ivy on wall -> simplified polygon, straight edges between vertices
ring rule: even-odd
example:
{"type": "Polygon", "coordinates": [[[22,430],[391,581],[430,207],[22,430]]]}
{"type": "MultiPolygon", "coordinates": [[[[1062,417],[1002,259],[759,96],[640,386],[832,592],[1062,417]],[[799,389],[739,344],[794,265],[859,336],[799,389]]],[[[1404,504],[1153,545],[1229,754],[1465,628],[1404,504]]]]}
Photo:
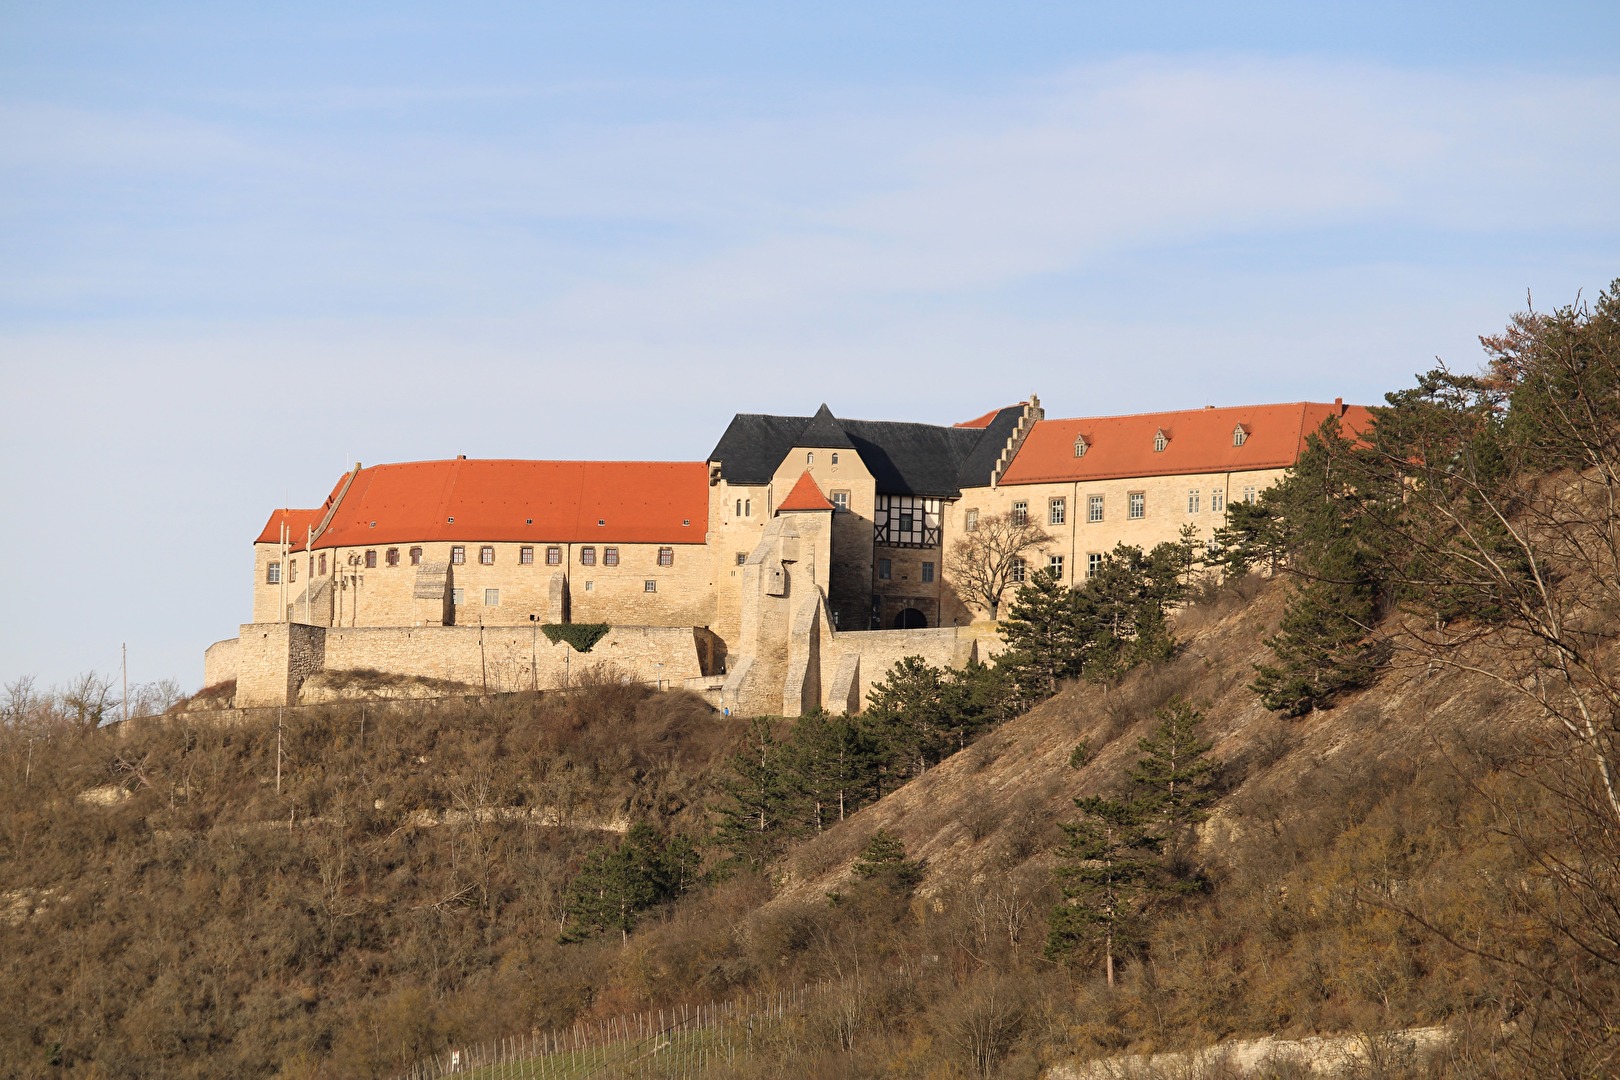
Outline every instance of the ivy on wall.
{"type": "Polygon", "coordinates": [[[569,623],[565,624],[542,624],[540,629],[553,644],[564,641],[580,653],[588,653],[609,631],[611,625],[604,623],[569,623]]]}

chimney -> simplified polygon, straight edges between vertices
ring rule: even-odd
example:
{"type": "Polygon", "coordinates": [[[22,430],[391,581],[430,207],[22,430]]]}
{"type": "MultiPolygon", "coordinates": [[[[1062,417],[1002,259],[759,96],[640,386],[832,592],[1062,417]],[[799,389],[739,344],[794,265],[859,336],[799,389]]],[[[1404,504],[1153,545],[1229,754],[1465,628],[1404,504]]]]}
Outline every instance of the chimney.
{"type": "Polygon", "coordinates": [[[1345,414],[1347,410],[1344,404],[1342,397],[1336,397],[1334,400],[1334,404],[1341,416],[1345,414]]]}

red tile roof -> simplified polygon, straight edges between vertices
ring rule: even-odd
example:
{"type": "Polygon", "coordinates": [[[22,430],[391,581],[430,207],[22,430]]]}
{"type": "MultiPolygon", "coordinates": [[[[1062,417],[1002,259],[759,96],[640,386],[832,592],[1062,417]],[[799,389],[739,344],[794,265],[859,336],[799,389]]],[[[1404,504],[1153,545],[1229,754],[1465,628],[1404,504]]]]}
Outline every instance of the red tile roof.
{"type": "Polygon", "coordinates": [[[288,542],[291,550],[304,550],[311,529],[318,528],[325,515],[327,507],[310,509],[278,509],[272,513],[255,543],[281,543],[281,525],[286,524],[288,528],[288,542]]]}
{"type": "Polygon", "coordinates": [[[981,416],[968,421],[958,423],[952,426],[957,428],[980,429],[987,428],[1004,407],[998,407],[981,416]]]}
{"type": "MultiPolygon", "coordinates": [[[[600,462],[455,459],[382,465],[359,469],[345,492],[342,479],[332,497],[342,496],[325,531],[316,537],[315,548],[431,541],[526,541],[547,542],[704,543],[707,522],[708,470],[703,462],[600,462]]],[[[276,542],[279,519],[273,516],[258,542],[276,542]]],[[[325,508],[289,513],[323,517],[333,498],[325,508]]],[[[301,546],[306,518],[300,517],[296,527],[301,546]]]]}
{"type": "Polygon", "coordinates": [[[826,499],[809,472],[804,471],[787,496],[777,507],[777,512],[792,511],[817,511],[834,509],[833,504],[826,499]]]}
{"type": "Polygon", "coordinates": [[[1371,425],[1371,413],[1363,406],[1303,402],[1287,404],[1228,407],[1111,417],[1038,420],[999,483],[1011,485],[1284,468],[1295,463],[1306,439],[1330,415],[1338,415],[1347,433],[1359,433],[1371,425]],[[1242,446],[1233,446],[1234,430],[1241,424],[1247,434],[1242,446]],[[1168,441],[1164,451],[1154,451],[1155,434],[1162,431],[1168,441]],[[1083,456],[1075,457],[1075,442],[1082,435],[1088,447],[1083,456]]]}

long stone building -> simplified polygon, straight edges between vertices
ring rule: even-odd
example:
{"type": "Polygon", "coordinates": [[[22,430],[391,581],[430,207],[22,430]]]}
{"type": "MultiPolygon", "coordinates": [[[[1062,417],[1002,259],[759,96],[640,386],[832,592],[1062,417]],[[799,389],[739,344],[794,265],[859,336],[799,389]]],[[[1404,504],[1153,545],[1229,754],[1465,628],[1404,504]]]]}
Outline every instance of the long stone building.
{"type": "Polygon", "coordinates": [[[550,688],[564,684],[582,658],[538,632],[547,623],[607,623],[612,629],[587,658],[658,685],[690,685],[729,709],[795,715],[816,705],[839,711],[859,709],[868,686],[904,655],[958,665],[995,647],[985,611],[954,588],[945,558],[952,542],[992,515],[1009,514],[1039,524],[1053,539],[1034,558],[1068,584],[1081,581],[1118,542],[1147,546],[1177,538],[1189,523],[1205,539],[1223,523],[1227,505],[1254,498],[1295,462],[1308,436],[1331,416],[1353,433],[1369,423],[1368,410],[1341,402],[1244,406],[1110,417],[1047,419],[1034,397],[957,425],[841,419],[824,405],[812,416],[737,414],[705,460],[686,462],[579,462],[457,459],[360,467],[344,475],[318,508],[276,510],[254,542],[253,621],[207,653],[207,681],[237,680],[237,706],[294,703],[307,676],[324,669],[362,669],[446,679],[490,689],[550,688]]]}

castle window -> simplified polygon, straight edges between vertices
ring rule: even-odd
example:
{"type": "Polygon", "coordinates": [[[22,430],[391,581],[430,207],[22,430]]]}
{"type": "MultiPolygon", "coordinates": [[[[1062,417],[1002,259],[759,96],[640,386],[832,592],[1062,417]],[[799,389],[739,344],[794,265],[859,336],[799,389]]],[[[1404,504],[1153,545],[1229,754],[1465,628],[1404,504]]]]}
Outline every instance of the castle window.
{"type": "Polygon", "coordinates": [[[1250,504],[1256,502],[1256,488],[1251,486],[1244,489],[1243,502],[1250,504]]]}
{"type": "Polygon", "coordinates": [[[1094,552],[1087,555],[1087,578],[1096,576],[1101,570],[1103,562],[1103,554],[1094,552]]]}
{"type": "Polygon", "coordinates": [[[479,562],[483,565],[493,565],[495,561],[495,548],[491,545],[483,545],[480,549],[479,562]]]}
{"type": "Polygon", "coordinates": [[[1198,513],[1200,509],[1201,497],[1199,489],[1189,489],[1187,497],[1187,509],[1188,513],[1198,513]]]}
{"type": "Polygon", "coordinates": [[[1021,526],[1028,523],[1028,507],[1026,501],[1016,501],[1012,504],[1011,515],[1012,524],[1016,526],[1021,526]]]}
{"type": "Polygon", "coordinates": [[[1012,583],[1021,585],[1025,582],[1027,574],[1027,565],[1025,560],[1021,557],[1015,557],[1011,565],[1009,572],[1009,577],[1012,583]]]}
{"type": "Polygon", "coordinates": [[[921,564],[921,581],[924,583],[932,583],[935,579],[935,563],[931,561],[923,561],[921,564]]]}
{"type": "Polygon", "coordinates": [[[1049,500],[1049,523],[1053,525],[1061,525],[1065,523],[1066,517],[1066,498],[1060,497],[1049,500]]]}
{"type": "Polygon", "coordinates": [[[746,564],[748,556],[746,552],[738,551],[735,555],[736,566],[742,566],[746,564]]]}
{"type": "Polygon", "coordinates": [[[465,550],[464,546],[456,545],[451,548],[451,560],[452,565],[461,565],[465,564],[465,550]]]}
{"type": "Polygon", "coordinates": [[[327,556],[324,552],[320,554],[318,561],[319,574],[323,576],[327,574],[327,556]]]}
{"type": "Polygon", "coordinates": [[[297,563],[295,559],[288,563],[288,578],[289,582],[296,582],[297,578],[297,563]]]}
{"type": "Polygon", "coordinates": [[[364,566],[369,569],[377,567],[377,552],[373,549],[368,549],[365,553],[364,566]]]}
{"type": "Polygon", "coordinates": [[[1084,456],[1089,446],[1082,434],[1081,435],[1076,438],[1074,445],[1074,457],[1079,458],[1084,456]]]}
{"type": "MultiPolygon", "coordinates": [[[[424,550],[420,547],[412,547],[409,551],[409,555],[410,565],[415,566],[421,565],[424,550]]],[[[324,561],[323,563],[323,574],[324,572],[324,561]]]]}
{"type": "Polygon", "coordinates": [[[400,560],[399,548],[388,548],[385,554],[385,562],[388,567],[398,567],[400,560]]]}
{"type": "Polygon", "coordinates": [[[465,601],[464,588],[452,588],[452,605],[458,607],[464,605],[465,601]]]}
{"type": "Polygon", "coordinates": [[[596,565],[596,550],[594,546],[583,546],[580,550],[580,564],[584,566],[592,566],[596,565]]]}
{"type": "Polygon", "coordinates": [[[1064,556],[1060,555],[1050,555],[1047,569],[1054,579],[1060,581],[1062,580],[1064,571],[1064,556]]]}
{"type": "Polygon", "coordinates": [[[1090,495],[1088,499],[1088,523],[1098,523],[1104,521],[1104,495],[1090,495]]]}
{"type": "Polygon", "coordinates": [[[808,451],[806,455],[806,465],[813,465],[814,458],[813,451],[808,451]]]}
{"type": "Polygon", "coordinates": [[[743,505],[743,517],[751,517],[751,499],[745,499],[743,505]]]}
{"type": "Polygon", "coordinates": [[[553,545],[547,547],[546,554],[546,564],[552,566],[556,566],[561,564],[561,550],[559,546],[553,545]]]}
{"type": "Polygon", "coordinates": [[[588,592],[593,591],[594,585],[594,581],[587,580],[584,584],[584,589],[588,592]]]}
{"type": "Polygon", "coordinates": [[[499,605],[500,597],[499,590],[494,588],[489,588],[484,590],[484,605],[487,607],[494,607],[499,605]]]}
{"type": "Polygon", "coordinates": [[[1145,492],[1130,492],[1128,496],[1128,519],[1141,519],[1145,517],[1145,492]]]}
{"type": "Polygon", "coordinates": [[[878,558],[876,571],[878,580],[890,580],[892,575],[892,563],[890,559],[884,558],[878,558]]]}
{"type": "Polygon", "coordinates": [[[874,513],[875,537],[874,542],[880,545],[929,548],[941,546],[941,503],[939,499],[914,496],[877,495],[874,513]]]}
{"type": "Polygon", "coordinates": [[[831,501],[833,504],[835,512],[849,512],[850,492],[841,490],[831,492],[831,501]]]}
{"type": "Polygon", "coordinates": [[[1154,452],[1162,452],[1167,448],[1168,440],[1162,429],[1156,432],[1154,443],[1154,452]]]}
{"type": "Polygon", "coordinates": [[[1246,441],[1248,431],[1240,424],[1234,428],[1232,445],[1235,447],[1242,447],[1246,441]]]}
{"type": "Polygon", "coordinates": [[[831,454],[831,465],[836,466],[839,464],[839,454],[835,452],[831,454]]]}
{"type": "Polygon", "coordinates": [[[1211,511],[1217,513],[1224,512],[1225,506],[1225,495],[1223,491],[1217,490],[1211,492],[1211,511]]]}
{"type": "Polygon", "coordinates": [[[964,531],[969,533],[977,531],[979,520],[979,511],[975,508],[966,511],[964,517],[964,531]]]}
{"type": "Polygon", "coordinates": [[[674,552],[673,547],[664,546],[659,548],[657,558],[657,564],[661,567],[669,567],[673,566],[674,558],[674,552]]]}
{"type": "Polygon", "coordinates": [[[734,512],[734,517],[742,517],[742,501],[740,498],[736,500],[734,512]]]}
{"type": "Polygon", "coordinates": [[[657,589],[657,583],[655,579],[646,579],[644,582],[644,593],[656,593],[657,589]]]}
{"type": "Polygon", "coordinates": [[[617,566],[619,563],[619,549],[615,546],[604,547],[603,554],[603,566],[617,566]]]}
{"type": "Polygon", "coordinates": [[[522,546],[520,549],[520,565],[532,565],[534,561],[534,548],[531,546],[522,546]]]}
{"type": "Polygon", "coordinates": [[[266,584],[276,585],[281,583],[281,563],[277,561],[268,563],[266,571],[266,584]]]}

